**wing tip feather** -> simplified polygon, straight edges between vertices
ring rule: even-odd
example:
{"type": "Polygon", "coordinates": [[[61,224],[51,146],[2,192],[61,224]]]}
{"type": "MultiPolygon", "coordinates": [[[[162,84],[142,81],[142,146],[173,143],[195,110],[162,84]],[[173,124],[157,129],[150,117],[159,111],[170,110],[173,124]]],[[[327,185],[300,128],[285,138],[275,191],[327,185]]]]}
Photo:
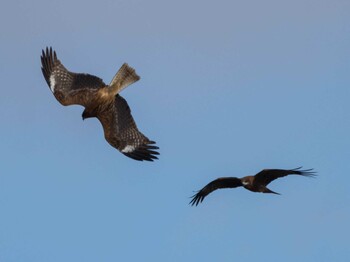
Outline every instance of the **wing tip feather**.
{"type": "Polygon", "coordinates": [[[149,144],[153,144],[156,142],[152,141],[149,141],[151,142],[148,142],[139,146],[132,151],[130,152],[124,152],[122,151],[123,154],[135,160],[142,161],[148,161],[153,162],[154,160],[158,160],[158,157],[156,156],[160,155],[160,153],[154,150],[156,150],[160,148],[157,146],[149,146],[149,144]]]}
{"type": "Polygon", "coordinates": [[[189,198],[192,198],[190,202],[189,201],[189,205],[194,206],[198,206],[199,203],[202,203],[205,197],[202,193],[200,189],[199,191],[196,191],[198,192],[189,198]]]}
{"type": "Polygon", "coordinates": [[[49,79],[54,67],[54,64],[57,60],[57,55],[55,51],[54,52],[51,46],[49,48],[47,45],[45,49],[42,49],[41,60],[41,68],[45,79],[48,85],[50,86],[50,81],[49,79]]]}
{"type": "Polygon", "coordinates": [[[291,170],[292,172],[293,170],[294,174],[302,175],[302,176],[315,178],[316,176],[317,178],[317,172],[312,168],[306,169],[302,169],[303,167],[301,166],[296,168],[295,168],[291,170]]]}

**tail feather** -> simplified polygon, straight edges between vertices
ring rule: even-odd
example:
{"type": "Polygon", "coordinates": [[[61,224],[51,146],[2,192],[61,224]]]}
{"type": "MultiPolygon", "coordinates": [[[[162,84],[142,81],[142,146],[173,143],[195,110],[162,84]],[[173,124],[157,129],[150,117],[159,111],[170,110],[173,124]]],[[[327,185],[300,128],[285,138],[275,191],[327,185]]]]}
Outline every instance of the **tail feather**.
{"type": "Polygon", "coordinates": [[[114,95],[120,93],[123,89],[139,80],[140,78],[135,71],[135,70],[126,63],[124,63],[118,71],[112,80],[110,84],[110,92],[114,95]]]}
{"type": "Polygon", "coordinates": [[[267,188],[265,188],[266,189],[262,192],[264,193],[271,193],[275,194],[280,195],[280,193],[275,192],[267,188]]]}

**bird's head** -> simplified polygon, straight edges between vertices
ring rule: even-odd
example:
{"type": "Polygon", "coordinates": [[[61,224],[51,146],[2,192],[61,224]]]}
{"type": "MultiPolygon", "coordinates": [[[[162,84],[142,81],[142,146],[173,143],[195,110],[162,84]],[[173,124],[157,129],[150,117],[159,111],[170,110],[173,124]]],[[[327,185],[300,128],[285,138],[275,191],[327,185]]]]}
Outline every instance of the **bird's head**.
{"type": "Polygon", "coordinates": [[[93,111],[89,111],[85,109],[82,114],[82,118],[84,121],[87,117],[88,118],[96,117],[96,115],[93,111]]]}

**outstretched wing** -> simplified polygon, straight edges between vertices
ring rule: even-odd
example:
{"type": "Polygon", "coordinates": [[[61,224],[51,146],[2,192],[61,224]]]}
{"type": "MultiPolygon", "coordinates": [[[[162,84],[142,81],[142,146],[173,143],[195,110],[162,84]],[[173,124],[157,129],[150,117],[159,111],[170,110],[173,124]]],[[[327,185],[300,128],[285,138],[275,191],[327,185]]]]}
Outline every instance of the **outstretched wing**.
{"type": "Polygon", "coordinates": [[[42,54],[41,59],[42,66],[41,68],[45,79],[51,90],[59,102],[64,105],[69,105],[73,104],[86,105],[95,94],[98,89],[107,85],[102,80],[95,76],[87,74],[83,74],[75,73],[68,71],[57,58],[56,52],[50,47],[45,50],[46,51],[42,50],[42,54]]]}
{"type": "Polygon", "coordinates": [[[154,159],[158,159],[156,155],[160,154],[155,150],[160,149],[156,146],[154,146],[155,142],[150,140],[139,131],[131,114],[131,111],[125,99],[119,95],[116,95],[114,104],[109,108],[97,114],[97,117],[103,125],[105,137],[109,144],[116,148],[125,155],[133,159],[141,161],[145,160],[148,161],[153,161],[154,159]]]}
{"type": "Polygon", "coordinates": [[[314,177],[316,176],[315,172],[311,171],[314,169],[311,169],[301,170],[302,166],[297,168],[288,170],[280,169],[265,169],[255,175],[255,182],[259,184],[267,185],[274,180],[278,178],[284,177],[288,175],[298,175],[310,177],[314,177]]]}
{"type": "Polygon", "coordinates": [[[191,205],[197,205],[204,200],[205,197],[212,192],[218,189],[227,188],[234,188],[238,187],[243,186],[243,185],[240,179],[235,177],[222,177],[224,178],[219,178],[213,181],[208,184],[194,195],[193,194],[192,199],[190,202],[191,205]]]}

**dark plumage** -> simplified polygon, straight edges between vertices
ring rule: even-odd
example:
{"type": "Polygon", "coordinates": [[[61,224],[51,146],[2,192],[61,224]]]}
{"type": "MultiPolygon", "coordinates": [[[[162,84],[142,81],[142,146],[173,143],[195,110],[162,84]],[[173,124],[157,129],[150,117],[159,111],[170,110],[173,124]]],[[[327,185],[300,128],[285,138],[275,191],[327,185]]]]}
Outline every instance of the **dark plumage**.
{"type": "Polygon", "coordinates": [[[309,177],[314,177],[316,176],[315,172],[311,171],[314,169],[301,170],[301,167],[293,169],[289,170],[279,169],[265,169],[258,173],[254,176],[247,176],[242,178],[230,177],[225,177],[219,178],[211,182],[195,194],[190,202],[191,205],[197,205],[204,200],[205,197],[212,192],[218,189],[225,188],[234,188],[242,186],[247,189],[253,192],[280,194],[272,191],[266,187],[269,183],[278,178],[284,177],[288,175],[299,175],[309,177]]]}
{"type": "Polygon", "coordinates": [[[131,84],[140,79],[133,68],[124,63],[119,70],[109,85],[107,85],[99,78],[93,75],[76,73],[71,72],[66,69],[57,58],[56,52],[50,47],[42,51],[41,62],[43,75],[53,94],[60,103],[65,106],[75,104],[81,105],[85,107],[82,117],[83,119],[93,117],[97,117],[103,126],[105,138],[109,144],[117,149],[125,155],[133,159],[141,161],[153,161],[160,154],[155,150],[160,149],[153,144],[156,142],[150,140],[139,131],[131,114],[131,111],[125,99],[120,96],[119,92],[131,84]]]}

